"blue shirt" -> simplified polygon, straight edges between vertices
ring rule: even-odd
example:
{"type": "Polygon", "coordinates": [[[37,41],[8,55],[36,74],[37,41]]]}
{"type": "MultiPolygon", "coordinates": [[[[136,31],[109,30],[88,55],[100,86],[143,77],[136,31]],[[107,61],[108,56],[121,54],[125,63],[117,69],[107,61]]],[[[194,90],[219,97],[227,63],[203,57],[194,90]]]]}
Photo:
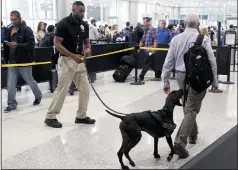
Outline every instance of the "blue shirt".
{"type": "Polygon", "coordinates": [[[172,36],[172,35],[170,31],[166,28],[163,30],[159,27],[158,30],[158,44],[167,44],[165,45],[169,44],[170,40],[171,42],[172,36]]]}

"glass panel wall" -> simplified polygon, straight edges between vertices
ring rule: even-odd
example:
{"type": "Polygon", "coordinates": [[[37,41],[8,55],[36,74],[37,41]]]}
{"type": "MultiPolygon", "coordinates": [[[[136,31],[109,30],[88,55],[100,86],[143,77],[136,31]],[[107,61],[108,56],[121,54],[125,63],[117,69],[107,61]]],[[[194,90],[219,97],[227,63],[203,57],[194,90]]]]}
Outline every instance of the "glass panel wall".
{"type": "Polygon", "coordinates": [[[146,8],[147,8],[145,3],[138,3],[138,21],[142,23],[143,20],[143,16],[146,12],[146,8]]]}
{"type": "Polygon", "coordinates": [[[2,0],[2,16],[3,22],[5,19],[5,25],[9,25],[10,23],[10,12],[14,10],[20,11],[22,19],[26,21],[26,24],[30,27],[31,27],[34,32],[37,30],[37,26],[40,21],[46,22],[48,25],[55,24],[57,20],[56,13],[56,0],[7,0],[2,0]]]}

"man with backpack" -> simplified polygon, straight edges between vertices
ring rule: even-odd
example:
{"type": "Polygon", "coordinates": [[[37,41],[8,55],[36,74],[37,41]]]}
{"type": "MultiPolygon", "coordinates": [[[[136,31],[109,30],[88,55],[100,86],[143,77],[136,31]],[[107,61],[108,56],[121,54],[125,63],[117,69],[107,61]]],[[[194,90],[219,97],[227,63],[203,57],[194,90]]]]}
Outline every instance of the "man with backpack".
{"type": "Polygon", "coordinates": [[[207,88],[211,85],[214,93],[218,89],[217,72],[217,68],[216,59],[213,52],[211,47],[209,38],[198,33],[197,29],[199,22],[199,17],[194,14],[189,14],[186,20],[186,30],[172,39],[168,53],[166,57],[165,62],[163,67],[164,79],[164,91],[167,95],[170,91],[170,87],[169,80],[170,74],[173,68],[175,68],[177,75],[177,81],[180,89],[184,89],[184,118],[177,133],[174,144],[174,148],[175,154],[179,155],[182,158],[187,158],[189,155],[188,151],[185,148],[187,144],[187,140],[189,137],[189,143],[195,144],[197,139],[198,129],[196,121],[196,117],[200,110],[202,102],[205,96],[207,88]]]}

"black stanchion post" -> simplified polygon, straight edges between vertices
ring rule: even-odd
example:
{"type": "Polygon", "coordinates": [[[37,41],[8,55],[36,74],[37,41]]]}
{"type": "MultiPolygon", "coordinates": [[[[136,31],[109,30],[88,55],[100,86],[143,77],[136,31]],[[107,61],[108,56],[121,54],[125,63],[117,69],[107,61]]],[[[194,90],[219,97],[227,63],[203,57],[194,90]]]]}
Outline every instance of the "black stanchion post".
{"type": "Polygon", "coordinates": [[[233,71],[231,72],[236,72],[236,67],[235,69],[236,65],[236,46],[235,44],[233,51],[234,49],[233,56],[233,71]]]}
{"type": "Polygon", "coordinates": [[[234,82],[230,81],[230,70],[231,56],[231,45],[229,45],[229,52],[227,66],[228,75],[227,76],[227,81],[224,81],[221,83],[226,84],[234,84],[234,82]]]}
{"type": "Polygon", "coordinates": [[[140,47],[138,46],[140,45],[136,45],[134,51],[131,53],[134,55],[135,59],[135,81],[129,84],[134,85],[143,85],[146,83],[138,81],[138,55],[139,57],[138,51],[140,47]]]}

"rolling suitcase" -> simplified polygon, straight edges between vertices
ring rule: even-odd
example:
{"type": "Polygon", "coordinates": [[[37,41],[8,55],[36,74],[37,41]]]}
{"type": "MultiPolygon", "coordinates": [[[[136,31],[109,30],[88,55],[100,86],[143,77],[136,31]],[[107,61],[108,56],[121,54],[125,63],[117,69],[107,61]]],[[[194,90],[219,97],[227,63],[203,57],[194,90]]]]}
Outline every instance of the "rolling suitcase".
{"type": "Polygon", "coordinates": [[[133,67],[128,65],[120,65],[115,71],[113,75],[113,79],[117,82],[125,82],[125,81],[130,73],[132,71],[133,67]]]}
{"type": "Polygon", "coordinates": [[[57,86],[58,82],[58,73],[56,69],[51,69],[49,72],[49,83],[50,91],[53,93],[55,90],[57,86]]]}

